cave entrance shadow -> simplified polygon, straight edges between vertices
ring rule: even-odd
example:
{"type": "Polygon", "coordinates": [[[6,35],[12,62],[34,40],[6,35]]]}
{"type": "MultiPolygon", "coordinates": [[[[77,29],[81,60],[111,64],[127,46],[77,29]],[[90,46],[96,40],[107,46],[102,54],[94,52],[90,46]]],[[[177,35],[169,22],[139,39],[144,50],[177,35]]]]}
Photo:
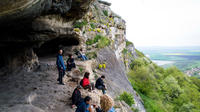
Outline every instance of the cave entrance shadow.
{"type": "MultiPolygon", "coordinates": [[[[54,39],[44,42],[39,48],[35,48],[34,51],[37,55],[39,57],[54,56],[55,56],[56,53],[57,55],[58,50],[61,49],[68,48],[72,48],[74,46],[78,46],[80,44],[80,40],[78,38],[74,37],[61,37],[54,39]]],[[[66,51],[64,50],[64,52],[68,52],[66,51]]]]}

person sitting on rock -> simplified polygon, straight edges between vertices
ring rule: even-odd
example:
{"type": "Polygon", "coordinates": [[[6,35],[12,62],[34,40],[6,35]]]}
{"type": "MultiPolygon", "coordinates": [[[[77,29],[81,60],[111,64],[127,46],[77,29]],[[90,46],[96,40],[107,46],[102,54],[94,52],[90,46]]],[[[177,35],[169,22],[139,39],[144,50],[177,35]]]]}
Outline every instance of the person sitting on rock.
{"type": "Polygon", "coordinates": [[[84,61],[88,60],[88,59],[85,54],[84,54],[82,49],[79,50],[81,51],[77,51],[76,54],[78,57],[79,58],[80,58],[84,61]]]}
{"type": "Polygon", "coordinates": [[[90,73],[88,72],[86,72],[83,79],[81,80],[81,84],[84,89],[89,89],[89,91],[94,90],[94,84],[92,83],[90,83],[89,78],[90,73]]]}
{"type": "Polygon", "coordinates": [[[91,106],[90,108],[91,99],[92,101],[91,97],[87,96],[83,99],[85,100],[79,104],[75,112],[90,112],[91,106]]]}
{"type": "Polygon", "coordinates": [[[64,62],[62,54],[63,54],[63,50],[61,49],[60,49],[57,56],[57,61],[56,62],[57,68],[59,73],[57,81],[59,81],[59,85],[60,84],[64,85],[63,80],[63,79],[65,72],[66,68],[64,62]]]}
{"type": "Polygon", "coordinates": [[[73,92],[72,97],[72,108],[74,108],[74,107],[79,105],[83,100],[81,96],[81,92],[80,89],[83,88],[79,85],[80,86],[77,86],[73,92]]]}
{"type": "Polygon", "coordinates": [[[114,106],[114,102],[112,98],[107,95],[104,95],[100,97],[100,102],[101,108],[103,111],[104,112],[115,112],[115,110],[113,106],[114,106]]]}
{"type": "Polygon", "coordinates": [[[76,64],[75,64],[73,56],[70,54],[68,59],[67,62],[67,70],[70,71],[73,69],[71,68],[76,68],[76,64]]]}
{"type": "Polygon", "coordinates": [[[107,93],[106,92],[106,88],[104,84],[104,82],[105,76],[103,74],[101,77],[96,80],[96,82],[95,87],[100,90],[102,90],[103,94],[107,93]]]}

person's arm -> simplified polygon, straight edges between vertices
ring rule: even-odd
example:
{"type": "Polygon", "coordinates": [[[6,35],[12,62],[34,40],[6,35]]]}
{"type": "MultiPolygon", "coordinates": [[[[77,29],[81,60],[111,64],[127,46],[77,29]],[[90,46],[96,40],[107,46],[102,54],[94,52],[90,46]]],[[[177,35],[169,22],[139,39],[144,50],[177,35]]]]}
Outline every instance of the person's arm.
{"type": "Polygon", "coordinates": [[[75,105],[77,100],[75,99],[77,99],[75,91],[74,90],[72,97],[72,105],[75,105]]]}
{"type": "Polygon", "coordinates": [[[57,56],[57,60],[56,64],[57,62],[57,67],[60,68],[61,68],[60,57],[61,56],[57,56]]]}

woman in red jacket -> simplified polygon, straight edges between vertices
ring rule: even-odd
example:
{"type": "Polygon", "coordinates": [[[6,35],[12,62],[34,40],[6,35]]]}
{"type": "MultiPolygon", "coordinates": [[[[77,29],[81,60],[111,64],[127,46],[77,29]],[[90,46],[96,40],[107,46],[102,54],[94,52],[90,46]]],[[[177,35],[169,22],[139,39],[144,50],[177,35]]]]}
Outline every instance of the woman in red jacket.
{"type": "Polygon", "coordinates": [[[89,91],[94,90],[94,83],[90,83],[89,78],[90,73],[86,72],[83,79],[82,80],[81,84],[84,89],[89,89],[89,91]]]}

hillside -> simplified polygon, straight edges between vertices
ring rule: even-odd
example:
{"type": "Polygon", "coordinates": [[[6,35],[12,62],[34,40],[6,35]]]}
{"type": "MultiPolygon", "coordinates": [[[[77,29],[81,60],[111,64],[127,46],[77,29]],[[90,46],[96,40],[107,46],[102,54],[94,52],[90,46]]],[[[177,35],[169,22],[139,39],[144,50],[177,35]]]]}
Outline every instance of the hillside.
{"type": "MultiPolygon", "coordinates": [[[[113,12],[110,8],[111,3],[99,0],[27,0],[12,0],[4,2],[0,2],[0,29],[1,34],[0,43],[0,94],[0,112],[73,112],[76,110],[71,108],[71,102],[70,98],[73,91],[79,83],[85,72],[90,72],[91,75],[90,80],[94,83],[96,79],[102,75],[106,76],[107,95],[111,96],[115,102],[114,106],[117,112],[194,112],[200,111],[199,105],[200,93],[200,81],[195,78],[190,78],[175,68],[163,69],[155,64],[134,47],[133,43],[126,40],[126,22],[118,15],[113,12]],[[64,81],[65,85],[59,85],[57,81],[58,73],[56,66],[56,56],[59,48],[64,50],[64,60],[67,60],[69,53],[74,56],[77,67],[70,72],[67,72],[64,81]],[[84,61],[80,60],[75,53],[78,49],[83,49],[83,51],[90,60],[84,61]],[[105,64],[105,68],[100,65],[105,64]]],[[[100,105],[100,96],[104,95],[98,90],[89,93],[87,90],[81,90],[83,97],[88,95],[92,97],[92,104],[100,105]]]]}
{"type": "MultiPolygon", "coordinates": [[[[128,58],[124,57],[123,51],[127,48],[126,41],[126,28],[125,21],[119,16],[113,12],[109,7],[111,4],[103,1],[89,0],[85,1],[77,0],[73,1],[69,0],[65,2],[39,0],[37,1],[31,1],[19,0],[15,1],[10,1],[0,4],[2,8],[0,13],[1,33],[0,49],[3,54],[0,54],[1,66],[0,73],[1,77],[0,81],[1,85],[0,92],[0,112],[9,112],[23,111],[38,112],[38,111],[45,112],[71,112],[76,111],[70,108],[71,103],[70,98],[73,91],[78,83],[72,80],[82,78],[85,71],[89,71],[92,75],[90,80],[94,83],[96,78],[102,75],[106,75],[107,94],[115,100],[115,105],[116,111],[121,112],[140,111],[145,112],[142,100],[134,90],[126,75],[128,67],[128,62],[132,62],[128,58]],[[63,78],[66,85],[62,86],[57,84],[56,55],[59,48],[64,49],[64,61],[68,58],[68,54],[73,54],[77,65],[77,68],[70,72],[63,78]],[[123,100],[119,100],[118,97],[125,92],[126,92],[134,98],[134,104],[127,105],[123,100]],[[90,60],[83,62],[76,57],[75,52],[78,49],[82,49],[90,60]],[[106,69],[98,69],[99,65],[104,63],[106,64],[106,69]],[[12,4],[13,10],[7,7],[12,4]]],[[[82,89],[83,97],[88,95],[92,97],[92,103],[99,105],[101,93],[101,91],[96,90],[91,93],[82,89]]],[[[132,45],[128,48],[131,52],[133,57],[137,57],[134,46],[132,45]]]]}

